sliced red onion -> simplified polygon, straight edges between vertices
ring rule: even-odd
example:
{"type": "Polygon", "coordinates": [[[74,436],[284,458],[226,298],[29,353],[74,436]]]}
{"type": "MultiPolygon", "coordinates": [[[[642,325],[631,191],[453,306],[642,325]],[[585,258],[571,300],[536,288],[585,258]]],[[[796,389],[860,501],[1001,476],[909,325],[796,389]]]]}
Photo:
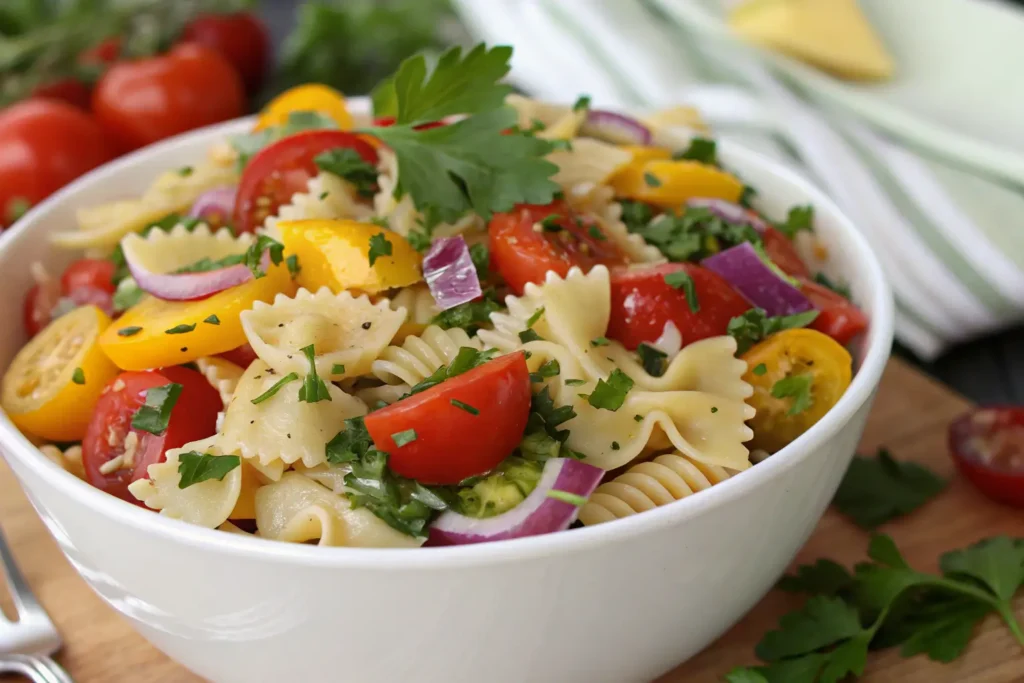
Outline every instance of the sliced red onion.
{"type": "Polygon", "coordinates": [[[783,274],[764,260],[749,242],[744,242],[712,256],[702,261],[702,265],[722,276],[755,307],[762,308],[768,316],[784,316],[811,310],[813,306],[810,301],[799,289],[788,282],[783,274]]]}
{"type": "Polygon", "coordinates": [[[653,139],[650,130],[637,120],[627,116],[613,112],[601,110],[590,110],[580,130],[581,134],[615,144],[640,145],[650,145],[653,139]]]}
{"type": "Polygon", "coordinates": [[[446,310],[473,300],[482,295],[481,285],[466,242],[461,236],[436,239],[432,244],[423,261],[424,278],[440,310],[446,310]]]}
{"type": "Polygon", "coordinates": [[[564,500],[576,498],[583,502],[599,485],[605,472],[597,467],[569,458],[555,458],[547,461],[537,486],[519,505],[505,513],[494,517],[479,519],[449,511],[438,517],[430,527],[429,545],[458,545],[503,540],[543,534],[564,530],[576,520],[580,505],[564,500]]]}
{"type": "Polygon", "coordinates": [[[769,224],[752,211],[738,204],[719,199],[709,198],[695,198],[687,201],[687,206],[693,207],[706,208],[716,216],[731,223],[747,223],[761,234],[768,229],[769,224]]]}
{"type": "Polygon", "coordinates": [[[236,195],[236,188],[228,186],[212,189],[200,195],[191,208],[188,215],[192,217],[202,219],[212,228],[216,229],[227,224],[234,210],[236,195]]]}
{"type": "MultiPolygon", "coordinates": [[[[244,264],[238,264],[211,271],[194,273],[155,273],[147,269],[131,257],[131,250],[125,250],[126,261],[133,278],[142,290],[160,299],[175,301],[181,301],[201,299],[254,279],[254,273],[244,264]]],[[[266,272],[270,267],[271,261],[269,250],[262,253],[261,268],[266,272]]]]}

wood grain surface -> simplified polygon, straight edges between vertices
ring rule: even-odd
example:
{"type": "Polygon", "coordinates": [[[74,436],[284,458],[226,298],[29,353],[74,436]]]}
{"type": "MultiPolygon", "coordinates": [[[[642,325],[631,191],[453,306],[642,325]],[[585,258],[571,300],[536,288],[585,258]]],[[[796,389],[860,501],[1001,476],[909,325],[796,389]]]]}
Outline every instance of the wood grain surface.
{"type": "MultiPolygon", "coordinates": [[[[990,503],[954,475],[945,447],[945,426],[970,404],[896,359],[890,362],[862,444],[862,452],[873,452],[880,444],[889,447],[897,457],[923,463],[954,479],[948,491],[911,516],[888,525],[883,530],[892,534],[910,562],[921,569],[935,570],[940,553],[998,533],[1024,537],[1024,513],[990,503]]],[[[59,658],[79,683],[193,683],[199,680],[146,643],[75,574],[24,497],[6,464],[0,464],[0,520],[25,575],[62,633],[66,645],[59,658]]],[[[1024,681],[1024,653],[994,616],[985,622],[964,657],[950,665],[937,665],[923,658],[901,659],[895,651],[872,655],[864,681],[871,683],[1016,683],[1024,681]]],[[[779,615],[799,605],[799,599],[774,590],[747,617],[704,652],[661,679],[659,683],[712,683],[734,666],[754,662],[753,647],[764,632],[774,626],[779,615]]],[[[848,564],[864,559],[868,535],[830,511],[796,560],[801,564],[824,556],[848,564]]],[[[1017,604],[1017,612],[1024,619],[1024,599],[1017,604]]],[[[5,595],[0,600],[6,610],[10,603],[5,595]]]]}

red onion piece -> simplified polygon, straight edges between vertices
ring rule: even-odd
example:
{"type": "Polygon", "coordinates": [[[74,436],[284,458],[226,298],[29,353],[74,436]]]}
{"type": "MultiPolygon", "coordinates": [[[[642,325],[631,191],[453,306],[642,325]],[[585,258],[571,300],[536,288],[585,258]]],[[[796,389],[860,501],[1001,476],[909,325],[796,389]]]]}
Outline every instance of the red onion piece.
{"type": "Polygon", "coordinates": [[[653,139],[650,130],[637,120],[627,116],[613,112],[601,110],[590,110],[580,130],[581,134],[615,144],[638,145],[650,145],[653,139]]]}
{"type": "Polygon", "coordinates": [[[789,283],[781,272],[767,264],[749,242],[744,242],[703,260],[702,265],[722,276],[742,295],[754,306],[762,308],[768,316],[790,315],[810,310],[814,308],[809,299],[796,287],[789,283]]]}
{"type": "MultiPolygon", "coordinates": [[[[212,271],[195,273],[154,273],[130,257],[130,251],[126,249],[125,254],[127,264],[132,275],[139,287],[149,294],[163,300],[180,301],[203,299],[219,292],[244,283],[254,278],[253,272],[244,264],[238,264],[212,271]]],[[[261,268],[266,272],[270,267],[271,262],[269,251],[264,251],[261,261],[261,268]]]]}
{"type": "Polygon", "coordinates": [[[236,195],[236,188],[227,186],[213,189],[206,192],[199,196],[188,213],[189,217],[199,218],[215,229],[227,224],[234,210],[236,195]]]}
{"type": "Polygon", "coordinates": [[[579,509],[578,505],[550,496],[551,492],[561,492],[587,499],[600,483],[605,471],[577,460],[565,458],[555,458],[547,461],[537,486],[518,506],[501,515],[483,519],[472,518],[450,511],[439,516],[430,527],[429,546],[458,545],[503,540],[550,533],[566,529],[577,517],[579,509]]]}
{"type": "Polygon", "coordinates": [[[747,223],[760,233],[764,233],[770,226],[754,212],[738,204],[719,199],[709,198],[696,198],[687,201],[687,206],[702,208],[706,208],[714,215],[730,223],[747,223]]]}
{"type": "Polygon", "coordinates": [[[481,285],[467,245],[461,236],[435,239],[423,260],[424,277],[439,309],[446,310],[473,300],[482,295],[481,285]]]}

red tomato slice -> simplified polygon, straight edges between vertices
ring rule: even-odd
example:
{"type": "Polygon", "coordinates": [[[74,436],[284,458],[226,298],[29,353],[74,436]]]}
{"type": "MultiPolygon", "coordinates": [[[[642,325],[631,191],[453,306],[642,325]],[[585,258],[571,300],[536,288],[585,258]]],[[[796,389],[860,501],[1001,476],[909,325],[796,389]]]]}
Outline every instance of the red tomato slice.
{"type": "Polygon", "coordinates": [[[83,441],[83,463],[87,479],[92,485],[129,502],[140,504],[126,489],[131,482],[146,477],[148,466],[163,461],[167,450],[213,435],[216,430],[216,415],[223,407],[219,394],[200,373],[180,366],[151,371],[122,373],[105,389],[98,402],[83,441]],[[182,385],[182,391],[172,410],[167,430],[159,435],[131,428],[131,421],[137,410],[144,404],[146,390],[174,382],[182,385]],[[129,433],[135,433],[138,440],[131,466],[104,473],[99,470],[105,463],[125,453],[125,442],[129,433]]]}
{"type": "Polygon", "coordinates": [[[250,160],[243,173],[238,190],[234,212],[234,225],[237,232],[252,232],[263,223],[268,216],[275,214],[280,206],[289,202],[293,194],[306,191],[309,180],[319,172],[313,158],[321,153],[333,149],[352,148],[367,162],[377,164],[378,158],[375,148],[357,135],[343,131],[327,130],[315,130],[299,133],[279,140],[261,150],[250,160]]]}
{"type": "Polygon", "coordinates": [[[598,225],[591,219],[576,216],[562,199],[547,205],[518,205],[511,212],[496,214],[489,223],[489,245],[492,265],[516,294],[521,294],[527,282],[541,283],[549,270],[564,277],[574,265],[586,271],[599,264],[613,266],[625,264],[627,260],[620,248],[602,233],[598,225]],[[534,227],[552,216],[558,216],[552,222],[559,230],[538,230],[534,227]]]}
{"type": "Polygon", "coordinates": [[[957,419],[950,425],[948,434],[949,446],[953,458],[961,473],[983,493],[991,499],[1017,507],[1024,507],[1024,407],[994,406],[976,409],[957,419]]]}
{"type": "Polygon", "coordinates": [[[90,287],[114,294],[115,287],[112,281],[115,269],[113,262],[105,259],[91,259],[85,258],[73,262],[65,270],[61,278],[61,286],[64,296],[70,296],[72,292],[81,287],[90,287]]]}
{"type": "Polygon", "coordinates": [[[248,368],[249,365],[259,357],[252,348],[250,344],[246,343],[241,346],[219,355],[222,358],[243,368],[248,368]]]}
{"type": "Polygon", "coordinates": [[[60,290],[56,282],[50,281],[42,285],[36,285],[29,289],[26,295],[23,306],[23,320],[26,333],[31,338],[47,326],[52,319],[52,312],[60,297],[60,290]]]}
{"type": "Polygon", "coordinates": [[[811,278],[811,274],[796,250],[791,240],[774,227],[769,227],[762,235],[765,252],[774,263],[782,270],[793,277],[811,278]]]}
{"type": "Polygon", "coordinates": [[[607,336],[622,342],[628,349],[635,349],[642,343],[652,343],[662,336],[666,323],[672,322],[681,334],[683,346],[702,339],[726,334],[729,321],[750,309],[751,305],[718,274],[695,264],[670,263],[642,269],[616,269],[611,274],[611,317],[607,336]],[[691,311],[684,289],[676,289],[665,282],[665,275],[682,271],[687,273],[693,280],[699,311],[691,311]]]}
{"type": "Polygon", "coordinates": [[[868,320],[865,314],[846,298],[822,285],[806,279],[801,278],[800,289],[820,312],[810,327],[831,337],[841,344],[845,346],[857,335],[867,328],[868,320]]]}
{"type": "Polygon", "coordinates": [[[528,368],[523,353],[513,353],[493,360],[420,393],[369,414],[365,418],[365,425],[377,448],[389,453],[389,466],[396,474],[428,484],[456,484],[464,479],[490,471],[512,453],[522,438],[530,412],[531,392],[528,368]],[[415,440],[397,447],[393,436],[409,430],[415,430],[415,440]],[[478,415],[451,402],[458,401],[476,410],[478,415]]]}

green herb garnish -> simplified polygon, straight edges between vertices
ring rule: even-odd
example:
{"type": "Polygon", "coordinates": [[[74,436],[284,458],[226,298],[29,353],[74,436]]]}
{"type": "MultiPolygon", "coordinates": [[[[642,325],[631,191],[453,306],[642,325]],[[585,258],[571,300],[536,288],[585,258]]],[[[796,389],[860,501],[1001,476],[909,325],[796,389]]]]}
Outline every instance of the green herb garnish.
{"type": "Polygon", "coordinates": [[[694,137],[686,150],[674,154],[672,158],[676,160],[691,160],[699,162],[706,165],[719,166],[717,155],[717,146],[716,141],[700,137],[694,137]]]}
{"type": "Polygon", "coordinates": [[[378,172],[375,165],[363,159],[358,152],[350,148],[337,148],[320,153],[314,157],[314,162],[319,169],[344,179],[353,185],[360,196],[366,198],[372,198],[378,189],[378,172]]]}
{"type": "Polygon", "coordinates": [[[417,440],[417,435],[415,429],[409,429],[391,435],[396,447],[402,447],[417,440]]]}
{"type": "Polygon", "coordinates": [[[833,505],[863,528],[872,529],[897,517],[910,513],[941,492],[948,482],[926,468],[914,463],[896,461],[888,450],[881,447],[874,458],[855,456],[848,469],[833,500],[833,505]]]}
{"type": "Polygon", "coordinates": [[[202,321],[207,324],[215,325],[219,325],[220,323],[219,317],[215,313],[210,315],[202,321]]]}
{"type": "Polygon", "coordinates": [[[299,263],[297,255],[293,255],[288,256],[285,260],[286,266],[288,269],[290,274],[293,278],[297,276],[301,271],[301,267],[299,263]]]}
{"type": "Polygon", "coordinates": [[[580,386],[586,384],[586,381],[582,379],[565,379],[563,383],[567,386],[580,386]]]}
{"type": "Polygon", "coordinates": [[[602,337],[597,337],[591,340],[590,343],[592,347],[596,347],[607,346],[610,342],[606,337],[600,336],[602,337]]]}
{"type": "Polygon", "coordinates": [[[393,252],[393,245],[385,236],[383,232],[371,236],[369,243],[368,261],[372,268],[378,258],[385,256],[391,256],[393,252]]]}
{"type": "Polygon", "coordinates": [[[591,105],[591,97],[588,95],[580,95],[571,108],[576,112],[589,109],[591,105]]]}
{"type": "Polygon", "coordinates": [[[535,323],[538,322],[543,315],[545,311],[544,307],[542,306],[535,311],[526,321],[527,328],[532,328],[535,323]]]}
{"type": "Polygon", "coordinates": [[[619,369],[615,369],[607,380],[600,379],[592,393],[586,397],[590,405],[596,408],[616,412],[625,402],[626,396],[634,384],[633,380],[619,369]]]}
{"type": "Polygon", "coordinates": [[[163,433],[167,429],[172,411],[182,391],[182,384],[170,383],[165,385],[150,388],[145,391],[145,400],[132,417],[131,424],[132,428],[158,435],[163,433]]]}
{"type": "Polygon", "coordinates": [[[797,206],[790,209],[785,222],[776,224],[777,229],[784,234],[790,239],[794,238],[799,231],[813,231],[814,209],[810,204],[803,206],[797,206]]]}
{"type": "Polygon", "coordinates": [[[332,364],[331,375],[345,374],[346,369],[344,364],[332,364]]]}
{"type": "Polygon", "coordinates": [[[81,367],[76,367],[73,372],[72,377],[72,382],[79,385],[84,385],[86,381],[85,377],[84,372],[81,367]]]}
{"type": "Polygon", "coordinates": [[[768,317],[763,309],[754,308],[730,320],[727,326],[727,334],[734,337],[737,342],[737,354],[741,355],[758,342],[783,330],[805,327],[814,321],[820,313],[816,310],[812,310],[787,316],[780,316],[768,317]]]}
{"type": "Polygon", "coordinates": [[[195,330],[197,325],[194,323],[192,324],[180,324],[172,328],[165,330],[165,334],[182,334],[189,333],[195,330]]]}
{"type": "Polygon", "coordinates": [[[637,352],[640,358],[642,366],[646,372],[652,376],[659,377],[663,375],[665,371],[665,363],[667,358],[667,354],[652,346],[642,342],[637,348],[637,352]]]}
{"type": "Polygon", "coordinates": [[[239,456],[235,455],[216,456],[195,451],[180,453],[178,457],[178,470],[180,477],[178,488],[183,489],[198,483],[209,480],[221,480],[231,471],[240,466],[241,460],[239,456]]]}
{"type": "Polygon", "coordinates": [[[291,382],[299,379],[298,373],[292,372],[279,380],[261,395],[251,400],[251,404],[259,404],[267,400],[276,394],[282,387],[291,382]]]}
{"type": "Polygon", "coordinates": [[[577,507],[581,507],[586,504],[587,500],[585,497],[569,492],[554,489],[547,492],[547,497],[562,501],[568,503],[577,507]]]}
{"type": "Polygon", "coordinates": [[[535,330],[531,329],[527,329],[519,332],[518,337],[523,344],[528,343],[534,341],[542,341],[543,339],[535,330]]]}
{"type": "Polygon", "coordinates": [[[697,295],[694,281],[690,275],[684,271],[670,272],[664,276],[665,283],[676,289],[682,289],[685,294],[688,306],[691,312],[696,313],[700,311],[700,307],[697,295]]]}
{"type": "Polygon", "coordinates": [[[445,380],[457,376],[483,364],[492,359],[496,351],[492,350],[479,351],[470,347],[461,347],[456,356],[448,366],[442,365],[431,375],[412,387],[408,395],[419,393],[439,384],[445,380]]]}
{"type": "Polygon", "coordinates": [[[298,397],[300,402],[315,403],[324,400],[331,401],[330,393],[326,384],[318,375],[316,367],[316,362],[314,345],[312,344],[301,349],[306,358],[310,368],[309,372],[304,379],[302,385],[299,390],[298,397]]]}
{"type": "Polygon", "coordinates": [[[463,410],[473,415],[479,415],[480,411],[476,408],[457,399],[450,399],[450,403],[454,406],[463,410]]]}
{"type": "Polygon", "coordinates": [[[534,383],[539,383],[544,381],[544,379],[550,378],[558,375],[560,371],[560,366],[557,360],[551,359],[541,365],[536,372],[530,374],[530,380],[534,383]]]}
{"type": "Polygon", "coordinates": [[[767,368],[764,363],[760,363],[754,367],[752,371],[755,376],[762,376],[767,373],[767,368]]]}
{"type": "Polygon", "coordinates": [[[648,187],[655,188],[660,187],[662,183],[653,173],[649,172],[645,172],[643,176],[645,183],[648,187]]]}
{"type": "Polygon", "coordinates": [[[778,398],[792,397],[793,401],[787,414],[791,416],[798,414],[810,408],[813,403],[812,391],[813,379],[812,374],[798,374],[788,376],[775,382],[771,389],[771,396],[778,398]]]}
{"type": "Polygon", "coordinates": [[[130,327],[120,328],[117,332],[118,336],[128,337],[133,336],[141,332],[143,328],[138,326],[128,326],[130,327]]]}

